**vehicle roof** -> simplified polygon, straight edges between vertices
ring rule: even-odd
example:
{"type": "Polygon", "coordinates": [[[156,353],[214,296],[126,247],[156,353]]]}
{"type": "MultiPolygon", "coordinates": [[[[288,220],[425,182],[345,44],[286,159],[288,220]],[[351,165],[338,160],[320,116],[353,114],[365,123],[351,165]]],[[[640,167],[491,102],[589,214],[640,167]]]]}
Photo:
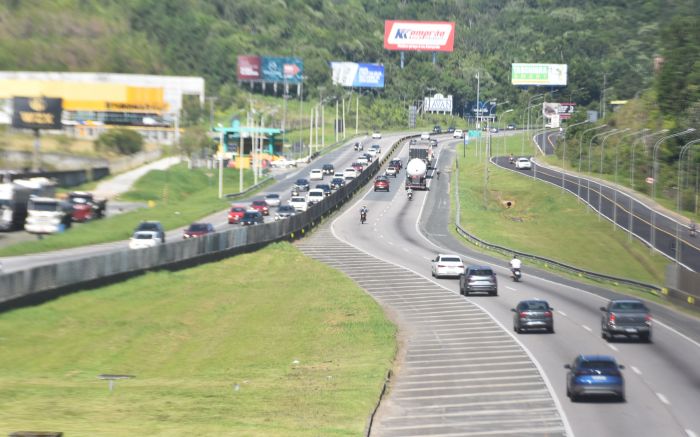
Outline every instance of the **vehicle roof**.
{"type": "Polygon", "coordinates": [[[644,303],[642,300],[638,299],[631,299],[628,298],[624,299],[612,299],[611,298],[610,303],[644,303]]]}
{"type": "Polygon", "coordinates": [[[607,355],[598,355],[594,354],[588,355],[581,354],[578,356],[581,360],[586,361],[605,361],[616,362],[615,358],[613,356],[607,355]]]}
{"type": "MultiPolygon", "coordinates": [[[[447,253],[438,253],[437,255],[440,257],[460,257],[461,259],[461,256],[457,254],[447,253]]],[[[472,266],[471,266],[469,267],[474,267],[472,266]]]]}
{"type": "Polygon", "coordinates": [[[279,197],[281,196],[277,193],[270,193],[265,196],[267,197],[279,197]]]}
{"type": "Polygon", "coordinates": [[[314,169],[312,169],[311,172],[321,172],[322,170],[323,169],[316,168],[314,169]]]}

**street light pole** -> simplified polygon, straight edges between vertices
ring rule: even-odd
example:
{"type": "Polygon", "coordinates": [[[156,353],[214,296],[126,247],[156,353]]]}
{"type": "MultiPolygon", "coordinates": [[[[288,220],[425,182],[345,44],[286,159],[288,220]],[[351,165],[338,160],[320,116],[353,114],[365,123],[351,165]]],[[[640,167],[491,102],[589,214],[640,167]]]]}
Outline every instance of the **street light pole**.
{"type": "MultiPolygon", "coordinates": [[[[689,142],[682,146],[681,151],[679,155],[678,162],[678,174],[677,197],[677,213],[680,217],[681,213],[681,165],[683,157],[683,154],[687,152],[689,148],[696,144],[700,143],[700,139],[696,139],[689,142]]],[[[676,251],[675,255],[676,263],[680,264],[681,260],[681,256],[680,233],[680,218],[676,222],[676,251]]]]}
{"type": "Polygon", "coordinates": [[[565,168],[566,146],[567,144],[566,139],[566,134],[569,128],[584,124],[590,122],[590,120],[587,120],[568,126],[564,129],[563,136],[563,143],[562,166],[562,191],[565,191],[565,168]]]}
{"type": "MultiPolygon", "coordinates": [[[[604,149],[605,143],[607,139],[615,135],[623,133],[629,130],[629,128],[625,128],[609,135],[605,136],[601,144],[601,159],[599,176],[602,180],[604,149]]],[[[599,221],[602,217],[602,199],[603,195],[602,191],[603,187],[602,188],[602,183],[599,182],[599,197],[598,195],[599,200],[598,213],[599,221]]],[[[616,203],[612,208],[616,209],[616,203]]]]}
{"type": "Polygon", "coordinates": [[[619,129],[613,129],[610,131],[604,132],[592,136],[589,142],[588,161],[588,174],[589,178],[587,182],[588,187],[587,192],[587,201],[590,206],[590,179],[592,176],[591,163],[592,145],[593,139],[599,136],[602,136],[614,134],[619,129]]]}
{"type": "Polygon", "coordinates": [[[586,133],[592,131],[607,127],[607,123],[602,125],[585,130],[581,134],[579,143],[578,170],[578,174],[577,178],[578,182],[577,193],[577,200],[580,201],[581,199],[581,174],[582,168],[581,170],[582,156],[582,143],[586,133]]]}

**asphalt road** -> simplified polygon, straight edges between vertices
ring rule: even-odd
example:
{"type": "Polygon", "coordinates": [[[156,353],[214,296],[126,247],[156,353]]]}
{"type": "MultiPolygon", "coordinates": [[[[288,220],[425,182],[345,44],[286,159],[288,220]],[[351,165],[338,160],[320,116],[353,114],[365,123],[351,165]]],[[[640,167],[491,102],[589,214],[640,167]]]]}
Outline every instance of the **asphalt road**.
{"type": "MultiPolygon", "coordinates": [[[[524,282],[511,283],[505,263],[472,251],[448,234],[450,163],[454,156],[453,148],[442,146],[438,164],[442,177],[431,181],[430,192],[416,192],[413,202],[408,202],[400,189],[385,193],[367,192],[360,201],[370,208],[369,225],[360,226],[353,205],[332,223],[332,235],[370,257],[354,259],[361,271],[348,273],[394,315],[401,325],[403,349],[390,390],[379,411],[372,435],[559,435],[570,425],[572,435],[587,436],[700,436],[700,418],[695,411],[700,394],[700,321],[653,304],[654,321],[653,344],[622,340],[609,344],[600,337],[600,307],[616,293],[560,279],[524,266],[524,282]],[[597,400],[572,404],[565,396],[565,365],[580,353],[611,354],[626,366],[627,403],[597,400]],[[460,297],[457,280],[431,280],[429,260],[438,252],[459,253],[467,263],[493,265],[499,276],[499,296],[460,297]],[[512,309],[521,299],[544,298],[555,308],[555,334],[512,334],[512,309]],[[525,368],[540,370],[541,379],[534,378],[525,368]]],[[[349,262],[335,264],[339,269],[348,270],[349,262]]]]}

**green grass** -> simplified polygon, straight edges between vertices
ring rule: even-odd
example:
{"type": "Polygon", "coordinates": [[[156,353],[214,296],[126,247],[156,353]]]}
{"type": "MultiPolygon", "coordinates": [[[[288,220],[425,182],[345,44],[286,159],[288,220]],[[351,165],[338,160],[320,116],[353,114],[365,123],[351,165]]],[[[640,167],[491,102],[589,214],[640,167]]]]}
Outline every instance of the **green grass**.
{"type": "MultiPolygon", "coordinates": [[[[484,204],[484,174],[483,153],[479,163],[475,155],[476,144],[473,140],[468,147],[466,159],[459,154],[460,163],[459,184],[461,215],[461,226],[486,241],[521,251],[542,256],[592,271],[658,284],[662,284],[667,259],[658,255],[652,255],[644,245],[635,240],[629,241],[627,233],[620,230],[615,231],[608,220],[599,220],[597,215],[570,195],[553,186],[489,165],[489,179],[486,208],[484,204]],[[513,202],[513,207],[509,209],[502,204],[509,200],[513,202]]],[[[517,157],[521,152],[521,136],[515,136],[507,139],[506,148],[507,153],[513,152],[517,157]]],[[[502,139],[494,140],[494,154],[503,155],[502,139]]]]}
{"type": "MultiPolygon", "coordinates": [[[[136,182],[131,191],[121,196],[123,200],[151,203],[153,207],[145,208],[109,217],[78,226],[62,234],[50,235],[40,240],[24,242],[4,247],[0,251],[0,256],[10,256],[28,254],[128,239],[140,220],[159,220],[167,230],[184,226],[205,216],[225,209],[232,201],[218,198],[218,170],[188,170],[184,163],[166,170],[155,170],[148,173],[136,182]]],[[[224,193],[239,192],[239,172],[233,169],[224,169],[224,193]]],[[[253,173],[249,171],[244,173],[244,188],[253,185],[253,173]]]]}
{"type": "Polygon", "coordinates": [[[395,354],[394,329],[375,302],[345,276],[320,263],[308,259],[289,244],[277,243],[257,252],[182,271],[152,273],[100,289],[79,292],[38,306],[0,314],[0,436],[19,430],[63,431],[67,437],[140,435],[157,436],[257,436],[360,435],[395,354]],[[110,394],[107,382],[96,378],[101,373],[134,374],[136,379],[118,382],[110,394]]]}

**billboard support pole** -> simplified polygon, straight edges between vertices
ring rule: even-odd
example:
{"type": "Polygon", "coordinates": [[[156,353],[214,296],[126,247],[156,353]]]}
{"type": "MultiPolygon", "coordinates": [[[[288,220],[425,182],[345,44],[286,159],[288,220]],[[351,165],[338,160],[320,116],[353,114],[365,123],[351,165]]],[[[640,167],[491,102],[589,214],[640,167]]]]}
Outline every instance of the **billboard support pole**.
{"type": "Polygon", "coordinates": [[[33,152],[32,163],[33,171],[38,172],[40,165],[40,143],[41,145],[40,136],[40,129],[34,129],[34,142],[33,146],[34,146],[33,152]]]}
{"type": "Polygon", "coordinates": [[[358,135],[359,125],[359,98],[360,94],[358,90],[358,93],[356,97],[356,118],[355,135],[358,135]]]}
{"type": "Polygon", "coordinates": [[[239,179],[239,192],[243,192],[244,179],[243,170],[243,157],[244,141],[242,131],[242,129],[239,129],[239,144],[238,157],[239,179]]]}
{"type": "Polygon", "coordinates": [[[343,128],[342,135],[342,139],[345,140],[346,136],[345,131],[346,133],[345,124],[345,95],[342,100],[342,124],[343,128]]]}
{"type": "Polygon", "coordinates": [[[338,124],[339,118],[339,103],[336,97],[336,105],[335,124],[335,140],[336,144],[338,142],[339,130],[339,122],[338,124]]]}
{"type": "Polygon", "coordinates": [[[433,51],[432,54],[432,62],[434,66],[436,63],[436,56],[437,52],[433,51]]]}
{"type": "Polygon", "coordinates": [[[402,50],[400,53],[400,68],[403,69],[404,69],[404,53],[402,50]]]}

